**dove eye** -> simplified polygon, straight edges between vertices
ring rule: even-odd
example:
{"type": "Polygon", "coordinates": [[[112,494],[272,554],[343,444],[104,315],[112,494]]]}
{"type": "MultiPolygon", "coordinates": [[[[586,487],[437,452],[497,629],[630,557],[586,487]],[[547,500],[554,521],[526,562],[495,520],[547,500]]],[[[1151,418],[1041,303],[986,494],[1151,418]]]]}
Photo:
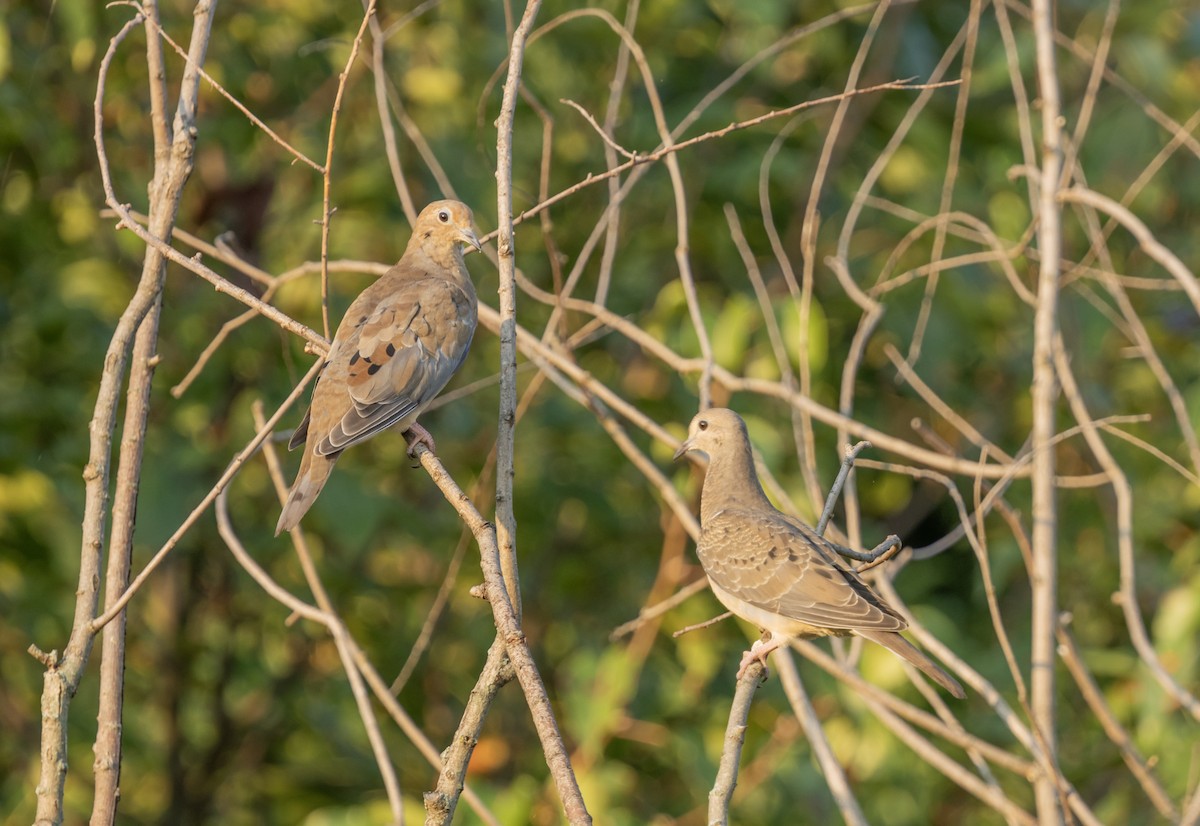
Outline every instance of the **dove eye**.
{"type": "Polygon", "coordinates": [[[697,423],[698,428],[703,431],[703,430],[707,430],[709,423],[707,420],[702,420],[697,423]]]}
{"type": "Polygon", "coordinates": [[[450,217],[448,211],[444,210],[438,212],[438,219],[443,223],[447,223],[450,217]]]}

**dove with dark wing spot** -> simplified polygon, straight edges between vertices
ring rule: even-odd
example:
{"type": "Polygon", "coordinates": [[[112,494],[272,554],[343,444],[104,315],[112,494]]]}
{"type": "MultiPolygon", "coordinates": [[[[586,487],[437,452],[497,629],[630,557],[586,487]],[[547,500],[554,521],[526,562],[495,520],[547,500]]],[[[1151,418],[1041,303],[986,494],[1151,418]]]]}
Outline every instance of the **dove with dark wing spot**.
{"type": "Polygon", "coordinates": [[[478,306],[475,289],[463,261],[464,246],[481,249],[473,230],[471,209],[454,200],[432,202],[419,215],[402,259],[353,300],[337,330],[307,412],[288,443],[290,449],[305,445],[301,467],[278,522],[276,534],[294,528],[322,490],[341,451],[390,427],[410,432],[410,454],[418,441],[435,450],[432,436],[415,421],[448,382],[467,354],[477,323],[478,306]]]}
{"type": "Polygon", "coordinates": [[[766,497],[756,473],[746,427],[740,416],[731,410],[716,408],[699,413],[690,424],[688,437],[675,454],[676,459],[692,452],[709,458],[701,496],[701,536],[696,550],[715,596],[732,612],[769,633],[742,657],[738,677],[753,660],[764,660],[768,653],[793,638],[858,635],[886,647],[921,670],[958,699],[966,697],[960,684],[900,635],[908,623],[852,571],[842,565],[833,546],[804,523],[777,510],[766,497]]]}

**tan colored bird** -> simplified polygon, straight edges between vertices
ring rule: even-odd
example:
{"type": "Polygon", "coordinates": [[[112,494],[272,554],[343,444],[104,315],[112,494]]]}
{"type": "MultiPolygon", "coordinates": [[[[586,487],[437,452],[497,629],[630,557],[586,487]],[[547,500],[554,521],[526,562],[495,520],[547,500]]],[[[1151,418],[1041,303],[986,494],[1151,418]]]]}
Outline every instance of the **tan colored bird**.
{"type": "Polygon", "coordinates": [[[478,307],[475,289],[464,263],[464,245],[480,250],[480,244],[472,229],[472,212],[467,206],[451,199],[429,203],[418,217],[402,259],[353,300],[336,332],[326,362],[314,390],[311,405],[289,442],[289,450],[305,444],[301,466],[278,523],[275,535],[295,527],[316,499],[342,451],[390,427],[411,433],[409,455],[420,441],[434,451],[433,438],[415,420],[444,387],[467,355],[477,322],[478,307]]]}
{"type": "Polygon", "coordinates": [[[697,414],[690,423],[688,436],[675,455],[676,460],[688,453],[706,456],[709,461],[701,495],[701,535],[696,550],[715,596],[732,612],[768,632],[743,655],[737,677],[756,659],[764,663],[767,655],[793,638],[858,635],[881,645],[913,664],[957,698],[965,697],[962,686],[898,633],[907,627],[907,622],[851,570],[839,563],[836,549],[806,524],[777,510],[766,497],[757,475],[745,423],[736,412],[718,407],[697,414]]]}

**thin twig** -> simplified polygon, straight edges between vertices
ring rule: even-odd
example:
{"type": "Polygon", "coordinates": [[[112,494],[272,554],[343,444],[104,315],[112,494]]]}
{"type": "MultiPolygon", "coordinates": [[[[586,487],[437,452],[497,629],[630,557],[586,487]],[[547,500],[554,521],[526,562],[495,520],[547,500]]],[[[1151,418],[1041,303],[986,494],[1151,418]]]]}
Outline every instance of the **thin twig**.
{"type": "Polygon", "coordinates": [[[93,629],[101,628],[117,616],[149,578],[156,569],[235,476],[244,462],[248,460],[271,434],[278,423],[319,372],[323,365],[321,361],[317,361],[297,386],[250,441],[231,461],[224,472],[213,486],[148,562],[116,601],[90,624],[93,629]]]}
{"type": "Polygon", "coordinates": [[[1091,674],[1087,670],[1077,646],[1067,627],[1070,617],[1064,615],[1060,620],[1057,636],[1059,647],[1059,654],[1079,689],[1085,701],[1111,741],[1116,745],[1130,771],[1159,813],[1170,821],[1178,821],[1179,812],[1128,734],[1116,718],[1091,674]]]}
{"type": "Polygon", "coordinates": [[[852,446],[846,446],[842,463],[826,498],[823,511],[814,528],[818,535],[823,535],[832,517],[833,512],[857,457],[862,450],[872,445],[869,441],[863,440],[852,446]]]}
{"type": "Polygon", "coordinates": [[[1110,198],[1092,190],[1079,187],[1072,187],[1057,191],[1057,199],[1061,202],[1086,204],[1114,218],[1131,233],[1148,256],[1158,263],[1172,275],[1187,295],[1196,311],[1200,315],[1200,281],[1176,255],[1157,240],[1147,226],[1126,207],[1110,198]]]}
{"type": "Polygon", "coordinates": [[[858,556],[859,552],[855,552],[851,549],[838,548],[839,553],[859,560],[866,563],[855,568],[855,572],[860,575],[891,560],[902,549],[902,543],[898,536],[891,535],[869,552],[858,556]]]}
{"type": "MultiPolygon", "coordinates": [[[[610,178],[607,183],[608,193],[608,208],[602,221],[605,228],[605,236],[597,282],[595,300],[601,304],[606,303],[617,253],[620,225],[621,184],[616,178],[610,178]]],[[[623,39],[619,48],[612,80],[609,86],[609,94],[602,131],[606,136],[615,132],[625,82],[628,75],[630,52],[628,45],[623,39]]],[[[628,0],[623,27],[628,31],[634,31],[640,8],[640,0],[628,0]]],[[[616,149],[606,143],[604,151],[606,167],[612,170],[617,164],[616,149]]]]}
{"type": "MultiPolygon", "coordinates": [[[[743,121],[732,123],[724,127],[647,153],[635,152],[636,158],[606,171],[592,174],[548,199],[522,212],[512,219],[514,225],[522,223],[558,202],[575,194],[581,190],[622,174],[637,166],[654,163],[666,157],[705,142],[724,137],[734,132],[749,128],[808,109],[826,105],[846,98],[888,91],[924,91],[951,87],[958,84],[957,80],[921,84],[898,80],[807,101],[743,121]]],[[[494,232],[480,239],[485,243],[494,237],[494,232]]]]}
{"type": "Polygon", "coordinates": [[[720,622],[733,616],[732,611],[727,611],[723,613],[702,622],[690,625],[672,632],[672,638],[678,638],[688,633],[704,629],[720,622]]]}
{"type": "MultiPolygon", "coordinates": [[[[150,21],[154,27],[156,36],[160,37],[174,49],[185,61],[189,61],[189,70],[194,70],[212,88],[235,107],[253,124],[293,157],[309,166],[319,173],[323,171],[321,166],[285,140],[252,112],[239,100],[231,94],[199,65],[194,63],[191,55],[183,50],[157,22],[156,18],[150,21]]],[[[122,0],[112,5],[128,5],[145,13],[141,5],[133,0],[122,0]]]]}
{"type": "Polygon", "coordinates": [[[331,335],[328,300],[328,257],[332,212],[331,206],[332,168],[336,132],[344,93],[363,38],[370,22],[375,16],[376,0],[368,0],[362,21],[352,43],[345,67],[339,75],[334,101],[332,105],[325,160],[322,170],[322,208],[320,248],[321,272],[321,311],[324,336],[329,339],[331,335]]]}
{"type": "Polygon", "coordinates": [[[609,636],[610,641],[614,641],[631,633],[645,623],[661,616],[681,604],[695,594],[705,590],[708,586],[707,578],[702,577],[685,586],[671,596],[651,606],[642,609],[636,618],[620,625],[611,632],[609,636]]]}
{"type": "MultiPolygon", "coordinates": [[[[938,210],[938,216],[950,213],[955,184],[957,180],[968,104],[972,88],[971,83],[977,45],[982,4],[981,0],[971,0],[967,20],[964,25],[965,37],[960,72],[961,84],[957,91],[955,112],[951,128],[945,171],[938,210]]],[[[910,342],[906,363],[911,366],[918,360],[933,308],[933,300],[938,284],[938,269],[932,269],[927,281],[910,342]]],[[[931,263],[936,264],[941,261],[945,249],[947,221],[942,220],[937,222],[930,258],[931,263]]]]}
{"type": "Polygon", "coordinates": [[[800,723],[816,758],[827,786],[832,794],[845,823],[851,826],[866,826],[867,821],[828,739],[800,678],[799,672],[789,649],[781,648],[775,652],[772,658],[794,715],[800,723]]]}
{"type": "Polygon", "coordinates": [[[596,121],[594,117],[583,106],[572,100],[564,98],[559,102],[571,107],[580,113],[586,121],[601,138],[607,146],[630,160],[636,160],[637,154],[625,149],[615,142],[596,121]]]}
{"type": "Polygon", "coordinates": [[[311,606],[294,597],[270,577],[246,550],[236,533],[228,512],[228,486],[216,495],[215,508],[219,534],[238,562],[272,598],[293,611],[325,626],[333,639],[347,677],[377,765],[383,780],[395,826],[404,826],[403,802],[398,778],[391,761],[361,673],[354,658],[355,649],[344,623],[332,612],[311,606]]]}

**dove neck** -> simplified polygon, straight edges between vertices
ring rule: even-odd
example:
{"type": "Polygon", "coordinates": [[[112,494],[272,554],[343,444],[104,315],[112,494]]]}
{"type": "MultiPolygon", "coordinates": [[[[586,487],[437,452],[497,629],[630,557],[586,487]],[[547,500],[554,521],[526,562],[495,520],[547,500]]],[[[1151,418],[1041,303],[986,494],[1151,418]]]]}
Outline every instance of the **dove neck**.
{"type": "Polygon", "coordinates": [[[422,243],[422,239],[413,239],[404,255],[404,259],[411,262],[417,269],[426,272],[443,272],[450,275],[456,282],[469,282],[470,278],[464,262],[463,251],[458,244],[443,245],[422,243]]]}
{"type": "Polygon", "coordinates": [[[734,507],[745,508],[753,510],[772,507],[761,486],[749,444],[745,444],[737,449],[721,451],[714,455],[710,454],[710,459],[701,496],[701,519],[702,523],[721,511],[734,507]]]}

